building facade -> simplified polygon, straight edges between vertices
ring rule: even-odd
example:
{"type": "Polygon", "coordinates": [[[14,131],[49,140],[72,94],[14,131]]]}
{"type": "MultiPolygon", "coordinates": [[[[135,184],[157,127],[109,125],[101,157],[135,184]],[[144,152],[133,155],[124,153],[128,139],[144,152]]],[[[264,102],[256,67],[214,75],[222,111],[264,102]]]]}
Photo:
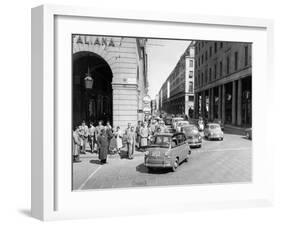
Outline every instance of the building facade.
{"type": "Polygon", "coordinates": [[[180,58],[175,67],[166,80],[163,84],[158,94],[159,98],[159,110],[171,114],[184,114],[189,115],[193,112],[194,104],[194,46],[195,42],[191,42],[188,47],[180,58]]]}
{"type": "Polygon", "coordinates": [[[226,124],[242,127],[251,126],[252,120],[252,61],[251,57],[252,51],[252,45],[248,43],[220,42],[216,41],[196,41],[195,48],[195,116],[197,117],[201,116],[211,121],[215,119],[219,119],[226,124]]]}
{"type": "Polygon", "coordinates": [[[115,126],[126,127],[128,122],[136,125],[138,120],[142,120],[144,117],[142,110],[142,99],[147,93],[148,84],[147,79],[147,66],[146,39],[115,37],[108,37],[81,35],[73,35],[72,44],[72,61],[73,65],[72,72],[73,87],[72,91],[73,109],[73,125],[79,125],[82,120],[91,121],[96,123],[100,120],[109,121],[115,126]],[[93,79],[93,87],[89,90],[85,88],[84,81],[86,74],[90,74],[93,79]]]}

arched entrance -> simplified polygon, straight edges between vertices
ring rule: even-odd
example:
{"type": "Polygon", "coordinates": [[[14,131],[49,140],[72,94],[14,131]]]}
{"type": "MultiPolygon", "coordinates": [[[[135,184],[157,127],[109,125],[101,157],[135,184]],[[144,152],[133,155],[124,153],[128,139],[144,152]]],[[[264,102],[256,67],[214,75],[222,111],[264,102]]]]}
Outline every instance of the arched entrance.
{"type": "Polygon", "coordinates": [[[110,67],[106,61],[100,56],[92,52],[86,51],[82,51],[73,54],[73,78],[72,83],[73,89],[72,98],[73,126],[78,125],[84,120],[87,122],[92,121],[96,124],[99,120],[108,121],[112,124],[113,119],[112,94],[112,81],[113,75],[110,67]],[[85,88],[84,79],[88,71],[89,71],[93,80],[93,87],[89,90],[85,88]]]}

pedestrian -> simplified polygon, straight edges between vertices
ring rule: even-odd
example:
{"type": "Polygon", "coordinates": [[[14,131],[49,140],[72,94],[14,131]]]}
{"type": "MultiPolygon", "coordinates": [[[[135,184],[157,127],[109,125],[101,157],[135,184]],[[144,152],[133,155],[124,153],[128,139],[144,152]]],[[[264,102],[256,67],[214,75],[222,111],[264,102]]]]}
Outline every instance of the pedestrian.
{"type": "Polygon", "coordinates": [[[105,128],[101,129],[101,133],[100,134],[97,138],[98,150],[98,156],[100,160],[101,164],[105,164],[107,160],[108,148],[108,138],[107,138],[105,129],[103,129],[105,128]]]}
{"type": "Polygon", "coordinates": [[[117,152],[120,154],[121,149],[123,145],[122,142],[122,136],[123,138],[122,132],[119,126],[117,126],[116,134],[116,138],[117,152]]]}
{"type": "Polygon", "coordinates": [[[134,148],[135,142],[135,134],[134,127],[132,127],[128,130],[127,135],[127,147],[128,159],[133,159],[134,148]]]}
{"type": "Polygon", "coordinates": [[[80,157],[80,153],[81,145],[82,144],[81,141],[79,133],[79,128],[80,127],[76,126],[73,132],[73,154],[72,152],[73,158],[73,162],[78,162],[80,157]]]}
{"type": "Polygon", "coordinates": [[[114,153],[113,154],[117,152],[117,142],[116,135],[116,131],[113,127],[112,132],[112,137],[110,141],[109,148],[110,153],[114,153]]]}
{"type": "Polygon", "coordinates": [[[148,129],[147,124],[148,123],[144,122],[142,127],[141,127],[140,131],[141,141],[140,139],[141,143],[141,148],[146,148],[146,147],[148,143],[147,144],[149,134],[149,130],[148,129]]]}
{"type": "Polygon", "coordinates": [[[103,122],[104,121],[100,120],[99,119],[98,124],[95,129],[95,136],[96,140],[97,138],[101,133],[101,130],[104,128],[103,123],[103,122]]]}
{"type": "Polygon", "coordinates": [[[109,148],[111,140],[113,137],[112,126],[111,126],[109,121],[107,121],[105,128],[106,134],[108,141],[108,146],[109,144],[108,149],[110,152],[109,148]]]}
{"type": "Polygon", "coordinates": [[[83,119],[82,124],[80,128],[80,134],[83,141],[82,151],[80,151],[84,154],[86,154],[86,147],[88,143],[88,136],[89,134],[88,127],[85,122],[83,119]]]}
{"type": "Polygon", "coordinates": [[[138,125],[136,127],[136,145],[139,149],[140,147],[140,133],[141,125],[141,121],[138,121],[138,125]]]}
{"type": "Polygon", "coordinates": [[[92,121],[91,123],[90,121],[89,134],[89,141],[92,154],[95,150],[95,142],[96,144],[95,137],[95,128],[92,121]]]}

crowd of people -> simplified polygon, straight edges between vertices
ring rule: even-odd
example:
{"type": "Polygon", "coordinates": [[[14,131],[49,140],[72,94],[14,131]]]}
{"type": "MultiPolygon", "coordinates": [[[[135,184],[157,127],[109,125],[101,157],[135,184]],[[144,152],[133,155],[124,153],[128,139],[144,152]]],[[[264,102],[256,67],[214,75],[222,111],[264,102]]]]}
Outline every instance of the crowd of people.
{"type": "Polygon", "coordinates": [[[144,151],[149,144],[150,138],[157,133],[161,133],[166,132],[166,127],[164,123],[161,119],[152,119],[145,121],[139,121],[135,128],[130,122],[124,132],[120,127],[112,127],[109,121],[104,125],[102,120],[98,122],[98,125],[94,126],[94,122],[90,122],[88,126],[84,120],[80,125],[76,126],[73,131],[73,161],[75,162],[79,161],[81,154],[86,154],[86,151],[95,152],[97,153],[101,164],[105,164],[107,160],[107,154],[121,154],[121,150],[126,152],[128,159],[133,159],[134,154],[136,150],[140,151],[144,151]]]}

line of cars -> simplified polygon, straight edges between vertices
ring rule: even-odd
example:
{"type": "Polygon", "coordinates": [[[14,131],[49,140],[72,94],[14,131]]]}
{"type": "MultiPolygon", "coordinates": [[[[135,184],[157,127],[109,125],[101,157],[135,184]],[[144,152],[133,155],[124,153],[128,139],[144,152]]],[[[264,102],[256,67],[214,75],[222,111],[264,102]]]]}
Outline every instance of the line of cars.
{"type": "MultiPolygon", "coordinates": [[[[198,148],[202,146],[202,136],[200,132],[196,123],[187,121],[182,117],[166,117],[164,120],[167,128],[167,132],[158,134],[152,137],[150,144],[147,148],[144,159],[144,164],[150,172],[156,168],[170,168],[175,172],[182,161],[188,162],[191,152],[191,147],[198,147],[198,148]]],[[[209,140],[214,139],[223,140],[223,132],[221,128],[219,123],[208,123],[204,129],[204,136],[209,140]]]]}

